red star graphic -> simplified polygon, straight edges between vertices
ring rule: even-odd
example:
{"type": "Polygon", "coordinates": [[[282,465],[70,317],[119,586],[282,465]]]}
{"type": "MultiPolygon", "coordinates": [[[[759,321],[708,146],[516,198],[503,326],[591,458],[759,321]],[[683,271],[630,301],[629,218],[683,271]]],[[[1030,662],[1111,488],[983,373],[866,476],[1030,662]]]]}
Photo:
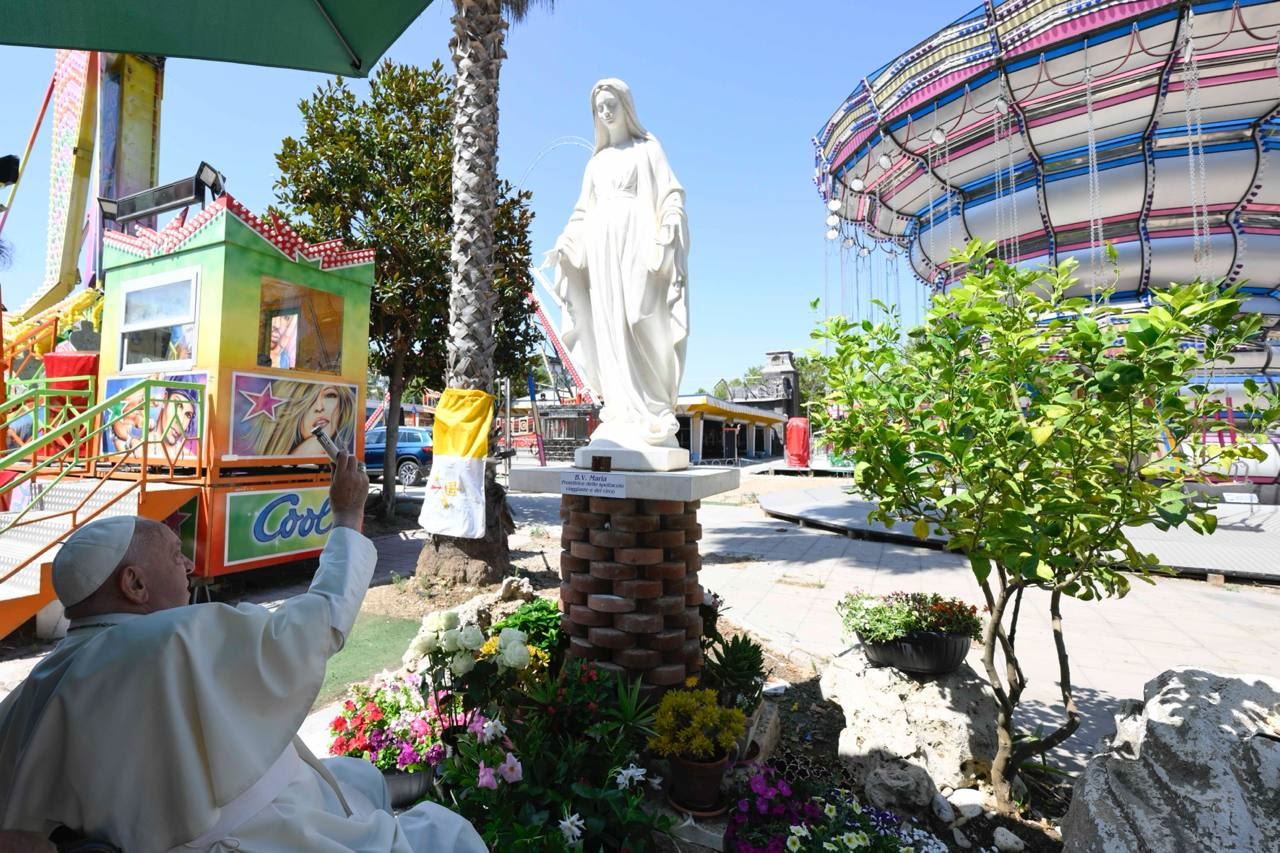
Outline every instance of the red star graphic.
{"type": "Polygon", "coordinates": [[[251,401],[252,405],[244,420],[246,421],[258,415],[265,415],[270,419],[274,421],[276,417],[275,412],[276,408],[287,401],[282,398],[276,398],[272,393],[272,386],[269,382],[260,393],[255,394],[247,391],[241,391],[245,398],[251,401]]]}
{"type": "Polygon", "coordinates": [[[181,528],[183,524],[187,519],[191,518],[192,514],[176,511],[162,522],[176,534],[181,534],[181,528]]]}

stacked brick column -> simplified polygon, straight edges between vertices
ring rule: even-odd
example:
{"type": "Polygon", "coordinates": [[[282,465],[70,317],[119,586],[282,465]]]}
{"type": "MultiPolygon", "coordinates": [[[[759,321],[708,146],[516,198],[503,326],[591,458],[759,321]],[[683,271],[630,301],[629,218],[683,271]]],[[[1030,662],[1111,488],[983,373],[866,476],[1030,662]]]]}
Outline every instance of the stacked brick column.
{"type": "Polygon", "coordinates": [[[598,662],[603,668],[642,679],[652,695],[679,683],[702,669],[700,606],[704,592],[698,580],[700,527],[697,521],[698,502],[593,498],[565,494],[562,498],[561,608],[563,629],[570,635],[569,655],[598,662]]]}

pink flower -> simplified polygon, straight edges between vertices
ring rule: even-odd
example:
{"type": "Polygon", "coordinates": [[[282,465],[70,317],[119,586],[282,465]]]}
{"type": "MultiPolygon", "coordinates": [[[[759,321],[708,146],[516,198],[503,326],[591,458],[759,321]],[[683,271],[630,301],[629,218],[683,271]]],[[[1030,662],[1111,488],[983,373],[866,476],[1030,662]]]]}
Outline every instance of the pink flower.
{"type": "Polygon", "coordinates": [[[497,768],[498,772],[507,783],[514,783],[522,781],[522,765],[511,752],[507,752],[504,762],[497,768]]]}
{"type": "Polygon", "coordinates": [[[431,733],[431,725],[426,719],[422,718],[414,719],[410,724],[410,729],[413,734],[419,737],[428,737],[431,733]]]}
{"type": "Polygon", "coordinates": [[[483,734],[486,720],[484,716],[477,713],[472,718],[467,728],[467,732],[479,736],[483,734]]]}
{"type": "Polygon", "coordinates": [[[496,790],[497,786],[497,782],[494,773],[494,768],[487,768],[482,760],[479,764],[477,784],[478,788],[486,788],[496,790]]]}

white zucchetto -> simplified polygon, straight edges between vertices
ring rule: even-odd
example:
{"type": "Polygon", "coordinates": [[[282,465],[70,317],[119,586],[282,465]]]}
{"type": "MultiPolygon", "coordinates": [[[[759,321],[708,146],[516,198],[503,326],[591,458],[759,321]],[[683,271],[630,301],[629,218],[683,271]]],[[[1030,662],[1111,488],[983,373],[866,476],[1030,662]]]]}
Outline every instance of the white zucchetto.
{"type": "Polygon", "coordinates": [[[52,583],[54,590],[64,607],[70,607],[88,598],[108,579],[124,558],[134,535],[137,518],[133,516],[118,516],[93,520],[74,531],[64,542],[53,561],[52,570],[52,583]]]}

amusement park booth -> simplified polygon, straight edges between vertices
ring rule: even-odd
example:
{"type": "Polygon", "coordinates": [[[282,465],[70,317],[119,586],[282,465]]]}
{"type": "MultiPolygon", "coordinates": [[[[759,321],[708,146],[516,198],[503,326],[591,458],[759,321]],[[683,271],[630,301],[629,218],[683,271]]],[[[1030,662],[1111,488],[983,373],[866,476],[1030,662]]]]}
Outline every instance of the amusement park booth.
{"type": "Polygon", "coordinates": [[[181,217],[160,231],[107,232],[103,252],[105,282],[98,389],[104,404],[101,453],[135,455],[138,470],[180,472],[191,494],[168,521],[191,550],[197,578],[209,578],[319,554],[331,527],[325,452],[310,431],[319,426],[343,449],[362,454],[373,250],[347,250],[337,241],[308,245],[283,222],[257,217],[225,193],[192,218],[181,217]]]}

